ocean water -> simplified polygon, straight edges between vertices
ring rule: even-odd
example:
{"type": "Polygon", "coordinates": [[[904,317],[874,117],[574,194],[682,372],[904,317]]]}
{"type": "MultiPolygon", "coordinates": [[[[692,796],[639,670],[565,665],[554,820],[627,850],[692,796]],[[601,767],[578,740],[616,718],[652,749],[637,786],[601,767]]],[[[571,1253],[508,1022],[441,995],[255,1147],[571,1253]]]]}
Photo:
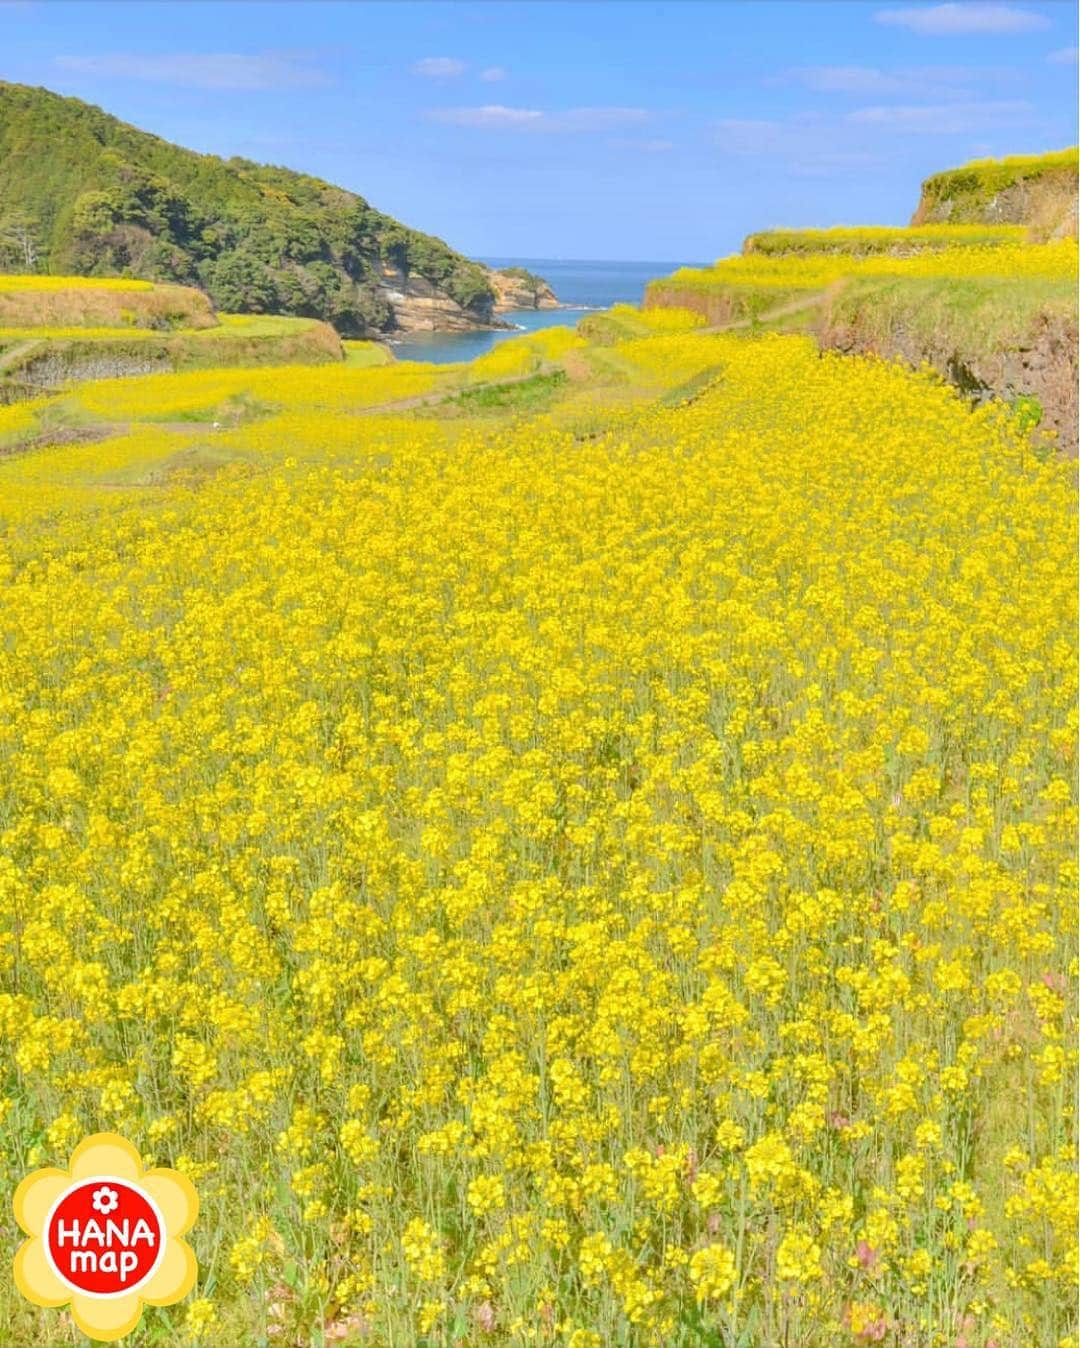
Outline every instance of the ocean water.
{"type": "Polygon", "coordinates": [[[419,333],[392,344],[395,359],[441,363],[471,360],[487,352],[498,342],[525,332],[558,325],[574,326],[587,313],[608,308],[617,303],[640,304],[647,281],[667,274],[682,265],[697,265],[678,262],[634,262],[505,258],[488,258],[479,259],[492,267],[522,266],[546,279],[561,302],[571,307],[558,310],[521,310],[500,314],[500,318],[515,325],[513,330],[475,331],[460,333],[419,333]]]}

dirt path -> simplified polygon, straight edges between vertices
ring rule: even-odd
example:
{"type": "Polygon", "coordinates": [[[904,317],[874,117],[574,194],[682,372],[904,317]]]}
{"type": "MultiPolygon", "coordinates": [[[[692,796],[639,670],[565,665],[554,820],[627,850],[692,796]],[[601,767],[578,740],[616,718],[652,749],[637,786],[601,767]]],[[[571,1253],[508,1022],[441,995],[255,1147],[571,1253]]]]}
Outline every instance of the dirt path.
{"type": "Polygon", "coordinates": [[[499,389],[526,382],[540,375],[548,374],[562,367],[558,362],[543,362],[535,369],[521,375],[474,384],[466,384],[450,389],[444,389],[428,394],[414,396],[357,409],[355,415],[370,415],[405,411],[449,401],[462,393],[499,389]]]}
{"type": "Polygon", "coordinates": [[[0,355],[0,375],[22,356],[42,343],[42,339],[30,339],[17,344],[0,355]]]}
{"type": "Polygon", "coordinates": [[[713,334],[737,331],[787,316],[810,307],[823,298],[825,292],[823,291],[787,303],[751,318],[747,318],[697,329],[696,334],[713,334]]]}
{"type": "Polygon", "coordinates": [[[818,291],[808,292],[803,296],[753,317],[696,329],[697,334],[712,334],[742,330],[754,325],[772,321],[798,312],[833,296],[843,288],[843,281],[836,281],[818,291]]]}

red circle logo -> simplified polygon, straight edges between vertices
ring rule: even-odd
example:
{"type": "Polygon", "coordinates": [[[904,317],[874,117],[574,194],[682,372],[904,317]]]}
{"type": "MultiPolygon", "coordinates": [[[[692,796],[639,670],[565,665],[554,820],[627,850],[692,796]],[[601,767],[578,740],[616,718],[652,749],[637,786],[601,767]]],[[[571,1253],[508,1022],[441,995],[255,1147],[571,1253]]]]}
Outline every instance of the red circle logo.
{"type": "Polygon", "coordinates": [[[122,1179],[104,1176],[78,1182],[62,1194],[49,1213],[43,1232],[45,1252],[57,1275],[73,1289],[95,1296],[112,1296],[130,1293],[143,1283],[156,1268],[164,1252],[166,1231],[159,1209],[145,1193],[122,1179]]]}

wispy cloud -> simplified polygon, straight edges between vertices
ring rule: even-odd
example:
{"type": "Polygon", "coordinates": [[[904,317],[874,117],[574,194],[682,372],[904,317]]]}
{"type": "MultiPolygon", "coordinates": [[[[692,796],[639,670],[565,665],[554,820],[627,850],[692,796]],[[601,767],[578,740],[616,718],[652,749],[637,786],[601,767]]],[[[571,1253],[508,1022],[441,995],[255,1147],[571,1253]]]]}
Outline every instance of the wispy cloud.
{"type": "Polygon", "coordinates": [[[64,70],[108,79],[133,80],[179,86],[220,90],[255,91],[292,87],[312,87],[329,83],[329,75],[303,55],[265,52],[257,54],[225,53],[176,53],[164,54],[118,53],[89,56],[62,55],[55,58],[55,65],[64,70]]]}
{"type": "Polygon", "coordinates": [[[448,124],[476,128],[516,129],[535,126],[545,115],[539,110],[516,108],[499,105],[484,105],[486,106],[433,109],[427,113],[429,119],[448,124]]]}
{"type": "Polygon", "coordinates": [[[782,119],[725,119],[712,123],[712,141],[718,152],[726,156],[774,161],[793,177],[825,178],[888,168],[895,160],[897,148],[894,136],[908,137],[977,136],[996,131],[1034,125],[1038,119],[1032,103],[1019,99],[971,99],[961,102],[921,102],[868,104],[846,112],[804,111],[782,119]]]}
{"type": "Polygon", "coordinates": [[[506,69],[501,66],[492,66],[484,69],[480,72],[480,80],[487,82],[499,82],[505,79],[507,75],[506,69]]]}
{"type": "Polygon", "coordinates": [[[1010,71],[980,67],[930,66],[890,70],[861,66],[808,66],[794,68],[777,77],[766,80],[768,84],[798,84],[810,91],[856,97],[924,99],[970,99],[972,85],[993,82],[998,85],[1012,75],[1010,71]]]}
{"type": "Polygon", "coordinates": [[[412,65],[411,72],[415,75],[428,78],[452,78],[462,76],[467,69],[467,63],[457,58],[445,56],[423,58],[412,65]]]}
{"type": "Polygon", "coordinates": [[[1078,58],[1078,48],[1074,46],[1058,49],[1049,53],[1046,59],[1049,63],[1057,65],[1066,65],[1077,64],[1078,58]]]}
{"type": "Polygon", "coordinates": [[[874,16],[879,23],[906,28],[918,34],[928,36],[992,35],[1009,35],[1049,28],[1049,21],[1044,15],[1032,10],[1001,3],[983,3],[972,0],[968,3],[946,3],[935,5],[880,10],[874,16]]]}
{"type": "Polygon", "coordinates": [[[850,113],[847,120],[854,124],[868,126],[888,132],[941,135],[946,134],[976,134],[1000,128],[1022,125],[1031,119],[1034,109],[1030,103],[1020,100],[1005,100],[933,105],[899,105],[866,107],[850,113]]]}
{"type": "Polygon", "coordinates": [[[502,105],[485,106],[430,109],[427,115],[430,119],[447,124],[477,128],[524,130],[554,133],[594,133],[615,130],[648,122],[650,114],[645,109],[622,107],[585,107],[556,112],[510,107],[502,105]]]}

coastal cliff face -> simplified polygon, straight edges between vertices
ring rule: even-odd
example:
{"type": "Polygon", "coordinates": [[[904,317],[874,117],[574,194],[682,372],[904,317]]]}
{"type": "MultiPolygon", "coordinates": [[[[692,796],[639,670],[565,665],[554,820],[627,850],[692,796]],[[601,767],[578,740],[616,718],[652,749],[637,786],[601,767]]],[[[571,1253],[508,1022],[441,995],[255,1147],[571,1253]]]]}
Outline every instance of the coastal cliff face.
{"type": "Polygon", "coordinates": [[[524,269],[515,267],[501,270],[489,269],[488,281],[495,293],[494,311],[499,312],[526,309],[557,309],[561,304],[545,279],[524,269]]]}
{"type": "Polygon", "coordinates": [[[389,265],[382,265],[377,292],[392,311],[393,330],[404,333],[423,331],[451,332],[506,326],[495,315],[513,310],[530,309],[558,309],[560,303],[545,280],[521,269],[497,270],[487,268],[486,279],[494,294],[493,301],[464,306],[420,275],[389,265]]]}
{"type": "Polygon", "coordinates": [[[382,265],[377,284],[379,295],[392,311],[392,330],[404,333],[427,331],[455,332],[493,326],[493,302],[489,300],[466,307],[459,303],[446,292],[415,272],[406,273],[400,268],[389,265],[382,265]]]}

